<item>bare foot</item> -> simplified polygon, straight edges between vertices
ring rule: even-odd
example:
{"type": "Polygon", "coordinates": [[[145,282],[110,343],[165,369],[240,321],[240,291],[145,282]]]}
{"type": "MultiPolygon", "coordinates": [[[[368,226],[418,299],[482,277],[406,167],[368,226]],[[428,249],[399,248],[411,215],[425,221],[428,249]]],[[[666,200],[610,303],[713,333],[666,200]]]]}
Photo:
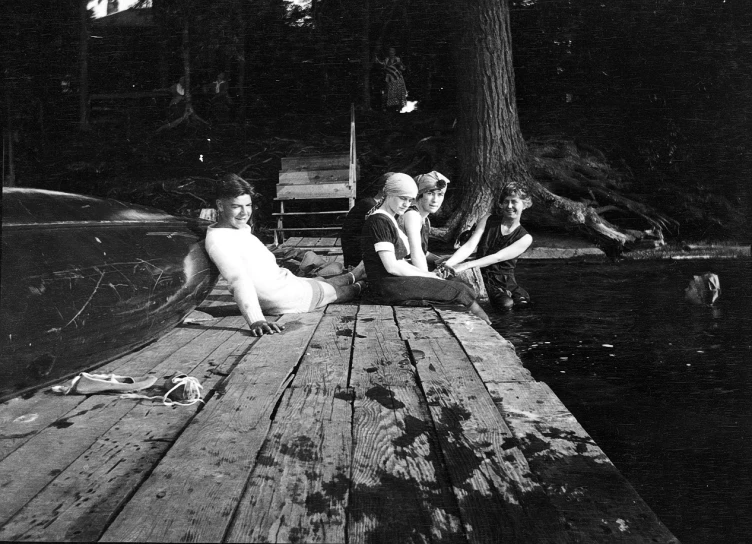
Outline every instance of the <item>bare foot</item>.
{"type": "Polygon", "coordinates": [[[484,310],[480,306],[475,300],[469,308],[470,313],[471,312],[478,317],[490,325],[491,323],[490,319],[484,310]]]}
{"type": "Polygon", "coordinates": [[[352,274],[356,282],[366,278],[365,266],[362,260],[350,273],[352,274]]]}

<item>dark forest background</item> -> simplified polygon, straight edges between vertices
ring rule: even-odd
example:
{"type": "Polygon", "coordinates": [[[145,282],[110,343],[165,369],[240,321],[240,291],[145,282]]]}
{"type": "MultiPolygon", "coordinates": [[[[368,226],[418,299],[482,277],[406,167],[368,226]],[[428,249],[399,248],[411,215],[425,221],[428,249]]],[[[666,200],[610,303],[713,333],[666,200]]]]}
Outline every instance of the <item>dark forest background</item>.
{"type": "MultiPolygon", "coordinates": [[[[6,0],[0,8],[4,148],[13,143],[13,176],[16,184],[110,196],[160,206],[174,213],[194,213],[210,199],[207,181],[229,171],[240,172],[256,183],[262,193],[261,219],[269,217],[280,156],[308,150],[333,151],[347,148],[350,103],[355,103],[363,187],[386,169],[411,169],[414,174],[434,168],[452,176],[455,165],[452,139],[456,108],[456,80],[463,75],[452,50],[456,23],[443,0],[315,0],[304,7],[282,0],[155,0],[148,17],[84,18],[88,35],[88,78],[81,78],[82,2],[75,0],[6,0]],[[84,124],[79,105],[79,91],[95,95],[166,89],[183,74],[182,29],[190,28],[190,77],[198,114],[210,124],[195,120],[158,132],[167,119],[167,95],[140,100],[93,100],[84,124]],[[406,65],[408,100],[417,101],[417,111],[399,115],[380,111],[378,89],[383,76],[371,60],[393,45],[406,65]],[[222,70],[228,75],[233,103],[228,120],[215,120],[202,89],[222,70]]],[[[590,0],[510,0],[516,90],[522,131],[528,142],[569,140],[598,154],[629,181],[629,193],[681,222],[675,238],[750,241],[752,154],[752,7],[742,0],[624,0],[616,3],[590,0]]],[[[10,159],[5,151],[4,182],[9,175],[10,159]]]]}

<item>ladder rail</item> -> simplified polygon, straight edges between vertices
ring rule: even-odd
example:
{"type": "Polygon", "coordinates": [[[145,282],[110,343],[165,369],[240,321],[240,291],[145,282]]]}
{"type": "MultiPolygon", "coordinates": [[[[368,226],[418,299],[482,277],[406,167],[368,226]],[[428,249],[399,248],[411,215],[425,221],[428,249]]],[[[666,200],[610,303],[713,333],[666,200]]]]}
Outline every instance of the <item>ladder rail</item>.
{"type": "Polygon", "coordinates": [[[349,184],[352,188],[357,183],[357,169],[356,165],[357,161],[356,150],[356,137],[355,126],[354,103],[351,103],[350,139],[350,148],[349,171],[349,184]]]}
{"type": "MultiPolygon", "coordinates": [[[[273,214],[277,219],[274,230],[274,247],[284,243],[286,231],[332,230],[336,227],[323,227],[319,228],[309,227],[296,228],[292,227],[284,227],[284,216],[297,216],[340,213],[347,213],[354,205],[357,188],[357,158],[354,103],[350,104],[350,134],[348,168],[348,181],[346,186],[350,191],[342,191],[349,194],[343,196],[335,195],[328,196],[322,193],[317,195],[312,190],[310,194],[300,194],[300,190],[292,191],[290,185],[282,184],[286,187],[284,197],[280,198],[279,188],[276,200],[280,202],[280,211],[273,214]],[[329,211],[319,212],[285,212],[284,201],[320,199],[334,199],[336,198],[348,198],[348,210],[343,212],[338,211],[334,212],[329,211]]],[[[320,188],[325,184],[312,183],[311,186],[316,186],[320,188]]],[[[300,183],[299,187],[310,184],[300,183]]],[[[344,185],[339,185],[344,189],[344,185]]]]}

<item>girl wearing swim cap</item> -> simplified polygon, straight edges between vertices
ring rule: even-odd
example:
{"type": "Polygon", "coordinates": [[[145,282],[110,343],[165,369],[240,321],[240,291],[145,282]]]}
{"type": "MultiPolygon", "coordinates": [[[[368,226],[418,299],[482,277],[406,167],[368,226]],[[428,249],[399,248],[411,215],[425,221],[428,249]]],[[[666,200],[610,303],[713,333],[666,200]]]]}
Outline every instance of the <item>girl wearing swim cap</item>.
{"type": "Polygon", "coordinates": [[[409,241],[410,262],[417,267],[425,271],[433,270],[436,266],[439,257],[428,251],[428,241],[431,225],[429,215],[438,212],[444,200],[449,180],[439,172],[434,171],[420,175],[415,178],[418,189],[417,199],[400,218],[398,222],[405,232],[409,241]]]}
{"type": "Polygon", "coordinates": [[[387,179],[384,188],[384,197],[368,216],[362,232],[362,252],[368,283],[379,302],[392,305],[418,303],[460,304],[485,321],[491,322],[477,302],[475,293],[471,287],[459,281],[450,281],[439,278],[434,273],[422,270],[409,263],[406,258],[409,254],[409,242],[406,235],[398,226],[396,217],[406,212],[418,193],[418,188],[411,176],[401,173],[395,173],[387,179]]]}

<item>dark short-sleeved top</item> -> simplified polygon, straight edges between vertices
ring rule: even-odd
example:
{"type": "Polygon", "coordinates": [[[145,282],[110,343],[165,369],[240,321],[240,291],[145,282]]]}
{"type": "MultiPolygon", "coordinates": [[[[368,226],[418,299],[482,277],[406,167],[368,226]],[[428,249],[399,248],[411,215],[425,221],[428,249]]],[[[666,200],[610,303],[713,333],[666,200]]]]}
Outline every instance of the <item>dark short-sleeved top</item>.
{"type": "Polygon", "coordinates": [[[377,281],[382,278],[395,276],[387,272],[378,253],[378,248],[393,249],[397,260],[403,259],[409,254],[404,233],[400,234],[396,221],[385,213],[377,211],[368,216],[363,227],[361,240],[363,261],[365,266],[368,281],[377,281]]]}
{"type": "MultiPolygon", "coordinates": [[[[503,234],[501,229],[502,217],[493,215],[487,221],[485,229],[478,245],[476,258],[479,259],[497,252],[511,245],[529,233],[520,225],[517,229],[506,235],[503,234]]],[[[503,287],[506,283],[505,276],[513,274],[516,266],[517,258],[499,262],[482,269],[482,276],[487,285],[503,287]]]]}
{"type": "Polygon", "coordinates": [[[360,263],[362,259],[361,238],[363,225],[365,224],[367,214],[376,204],[376,199],[369,197],[357,201],[347,214],[344,220],[340,236],[345,266],[356,266],[360,263]]]}

